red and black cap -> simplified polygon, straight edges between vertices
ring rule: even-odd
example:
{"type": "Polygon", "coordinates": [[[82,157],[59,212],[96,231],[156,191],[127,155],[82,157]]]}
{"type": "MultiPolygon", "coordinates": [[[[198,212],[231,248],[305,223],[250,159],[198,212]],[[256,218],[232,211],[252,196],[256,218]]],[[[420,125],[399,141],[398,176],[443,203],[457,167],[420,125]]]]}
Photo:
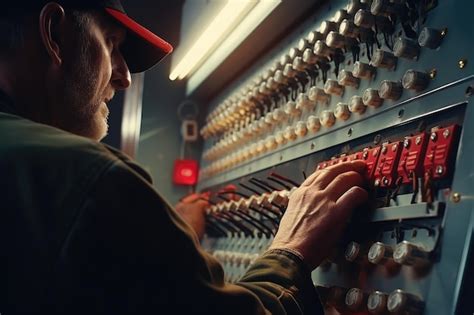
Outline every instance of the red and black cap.
{"type": "MultiPolygon", "coordinates": [[[[127,29],[127,36],[121,47],[121,50],[131,73],[135,73],[142,72],[152,67],[173,51],[172,45],[135,21],[127,15],[122,5],[120,0],[33,0],[29,0],[30,8],[41,8],[41,6],[49,2],[56,2],[62,5],[66,8],[79,9],[93,9],[102,10],[116,21],[127,29]]],[[[18,1],[8,1],[5,8],[2,3],[2,10],[6,14],[25,10],[25,3],[18,5],[18,1]]]]}

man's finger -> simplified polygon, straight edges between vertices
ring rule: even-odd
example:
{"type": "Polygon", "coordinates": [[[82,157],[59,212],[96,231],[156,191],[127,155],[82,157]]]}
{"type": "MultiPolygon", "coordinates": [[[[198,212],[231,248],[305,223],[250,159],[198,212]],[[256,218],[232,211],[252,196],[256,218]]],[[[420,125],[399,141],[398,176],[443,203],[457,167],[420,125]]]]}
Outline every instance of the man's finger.
{"type": "Polygon", "coordinates": [[[362,175],[366,168],[365,162],[360,160],[355,161],[343,162],[329,167],[322,170],[316,181],[313,184],[317,186],[316,188],[320,189],[324,189],[338,176],[343,173],[354,171],[362,175]]]}
{"type": "Polygon", "coordinates": [[[196,193],[192,193],[194,194],[187,195],[183,197],[180,201],[180,202],[187,203],[192,203],[200,199],[201,197],[202,199],[201,194],[196,193]]]}
{"type": "Polygon", "coordinates": [[[368,194],[366,190],[358,186],[354,186],[345,192],[336,202],[336,207],[339,211],[343,212],[342,214],[348,217],[351,211],[355,208],[367,202],[368,198],[368,194]]]}
{"type": "Polygon", "coordinates": [[[336,201],[350,189],[355,186],[363,187],[365,182],[363,176],[357,172],[353,171],[349,171],[338,175],[332,182],[328,184],[325,190],[332,200],[336,201]]]}

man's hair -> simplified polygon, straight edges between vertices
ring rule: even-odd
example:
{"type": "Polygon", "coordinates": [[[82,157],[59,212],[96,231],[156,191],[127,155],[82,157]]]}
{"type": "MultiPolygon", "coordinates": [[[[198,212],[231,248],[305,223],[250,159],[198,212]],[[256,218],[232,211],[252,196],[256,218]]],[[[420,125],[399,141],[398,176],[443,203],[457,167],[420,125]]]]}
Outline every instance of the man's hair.
{"type": "MultiPolygon", "coordinates": [[[[29,19],[25,16],[16,15],[14,16],[0,16],[0,54],[3,54],[24,48],[25,42],[25,32],[29,19]]],[[[86,31],[86,28],[90,20],[91,15],[91,11],[75,10],[66,10],[66,14],[71,15],[73,24],[78,34],[78,38],[83,38],[86,31]]]]}

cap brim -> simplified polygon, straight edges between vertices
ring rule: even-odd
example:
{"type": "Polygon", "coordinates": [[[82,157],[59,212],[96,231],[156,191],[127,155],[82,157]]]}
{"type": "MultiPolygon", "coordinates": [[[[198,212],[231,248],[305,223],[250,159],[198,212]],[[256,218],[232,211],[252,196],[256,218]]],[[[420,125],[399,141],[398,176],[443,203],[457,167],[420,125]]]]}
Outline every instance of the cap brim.
{"type": "Polygon", "coordinates": [[[173,51],[172,45],[167,42],[136,22],[123,12],[110,8],[105,8],[106,12],[121,24],[129,31],[121,49],[128,66],[131,73],[137,73],[147,70],[156,64],[173,51]]]}

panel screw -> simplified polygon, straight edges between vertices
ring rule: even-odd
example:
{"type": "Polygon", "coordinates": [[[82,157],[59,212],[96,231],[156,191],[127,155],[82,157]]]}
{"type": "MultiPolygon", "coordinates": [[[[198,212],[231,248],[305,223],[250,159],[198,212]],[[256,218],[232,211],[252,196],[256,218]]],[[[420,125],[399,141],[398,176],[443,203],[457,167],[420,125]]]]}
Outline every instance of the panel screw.
{"type": "Polygon", "coordinates": [[[418,146],[421,142],[421,138],[422,137],[418,136],[415,141],[418,146]]]}
{"type": "Polygon", "coordinates": [[[466,67],[467,63],[467,59],[462,59],[458,61],[458,65],[460,69],[462,69],[466,67]]]}
{"type": "Polygon", "coordinates": [[[442,165],[438,165],[436,168],[436,172],[438,175],[442,175],[444,172],[444,167],[442,165]]]}
{"type": "Polygon", "coordinates": [[[453,203],[459,203],[461,200],[461,196],[460,194],[456,192],[457,193],[453,193],[451,199],[453,203]]]}
{"type": "Polygon", "coordinates": [[[311,143],[310,148],[312,151],[315,147],[315,144],[313,143],[311,143]]]}
{"type": "Polygon", "coordinates": [[[436,132],[432,132],[430,138],[432,141],[436,141],[437,139],[437,133],[436,132]]]}
{"type": "Polygon", "coordinates": [[[448,138],[450,134],[450,133],[449,129],[446,129],[443,133],[444,138],[448,138]]]}
{"type": "Polygon", "coordinates": [[[431,69],[428,74],[430,75],[428,76],[432,79],[433,79],[435,78],[437,74],[437,70],[435,69],[431,69]]]}
{"type": "Polygon", "coordinates": [[[404,140],[403,145],[406,149],[407,148],[410,146],[410,141],[408,138],[404,140]]]}
{"type": "Polygon", "coordinates": [[[389,182],[388,178],[384,177],[383,180],[383,184],[386,186],[388,186],[389,182]]]}

